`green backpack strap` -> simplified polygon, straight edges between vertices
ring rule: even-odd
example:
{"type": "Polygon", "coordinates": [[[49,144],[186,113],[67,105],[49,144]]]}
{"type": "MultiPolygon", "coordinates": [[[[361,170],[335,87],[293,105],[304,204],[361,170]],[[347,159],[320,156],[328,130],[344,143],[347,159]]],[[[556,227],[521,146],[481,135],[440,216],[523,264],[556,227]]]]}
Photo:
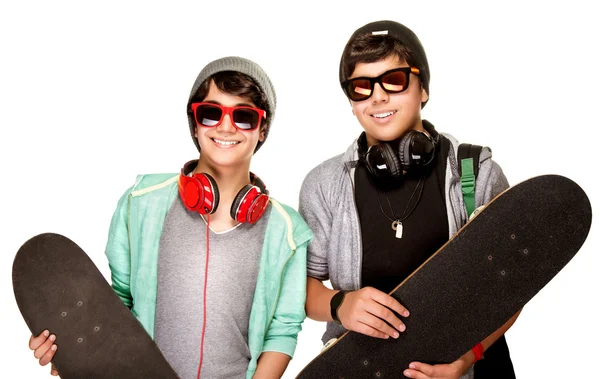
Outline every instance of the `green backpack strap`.
{"type": "Polygon", "coordinates": [[[467,213],[467,216],[470,216],[476,208],[475,197],[475,185],[479,167],[479,156],[483,146],[468,144],[460,144],[458,148],[457,157],[459,164],[458,168],[461,180],[463,198],[467,213]]]}

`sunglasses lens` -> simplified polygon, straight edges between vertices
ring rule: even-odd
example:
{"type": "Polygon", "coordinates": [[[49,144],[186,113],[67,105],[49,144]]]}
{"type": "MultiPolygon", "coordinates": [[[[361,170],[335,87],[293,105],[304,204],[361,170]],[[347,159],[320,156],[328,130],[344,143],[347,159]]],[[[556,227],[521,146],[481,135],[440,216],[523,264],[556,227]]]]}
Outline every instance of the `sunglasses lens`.
{"type": "Polygon", "coordinates": [[[217,125],[221,119],[222,115],[222,110],[218,107],[210,105],[200,105],[196,110],[196,122],[201,125],[209,127],[217,125]]]}
{"type": "Polygon", "coordinates": [[[352,80],[348,82],[346,90],[349,98],[354,101],[358,101],[363,100],[371,96],[372,90],[371,81],[364,79],[355,79],[357,80],[352,80]]]}
{"type": "Polygon", "coordinates": [[[233,111],[233,120],[236,125],[239,129],[247,130],[251,130],[257,127],[259,122],[259,114],[255,110],[243,108],[238,108],[233,111]]]}
{"type": "Polygon", "coordinates": [[[407,89],[407,79],[408,77],[406,72],[400,71],[396,71],[383,76],[381,79],[381,84],[382,82],[384,88],[387,92],[394,93],[398,93],[403,91],[407,89]]]}

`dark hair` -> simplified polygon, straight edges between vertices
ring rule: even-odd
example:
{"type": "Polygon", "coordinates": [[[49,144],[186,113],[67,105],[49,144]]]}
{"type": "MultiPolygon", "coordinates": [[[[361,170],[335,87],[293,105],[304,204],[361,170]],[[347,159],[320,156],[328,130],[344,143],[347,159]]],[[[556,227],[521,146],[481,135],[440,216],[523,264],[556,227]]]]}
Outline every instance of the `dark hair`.
{"type": "Polygon", "coordinates": [[[353,73],[358,63],[373,63],[385,59],[393,54],[400,60],[405,60],[411,67],[416,65],[414,54],[407,46],[403,44],[395,37],[388,35],[383,35],[363,34],[348,42],[343,52],[341,60],[342,72],[342,81],[347,80],[353,73]]]}
{"type": "MultiPolygon", "coordinates": [[[[206,97],[210,89],[210,84],[212,80],[219,90],[230,95],[249,98],[258,109],[266,110],[266,118],[261,124],[261,129],[265,129],[269,125],[271,118],[271,110],[268,106],[267,98],[265,94],[258,85],[254,79],[247,75],[236,71],[222,71],[214,74],[208,78],[201,84],[189,103],[202,102],[206,97]]],[[[187,111],[191,116],[191,106],[187,111]]]]}

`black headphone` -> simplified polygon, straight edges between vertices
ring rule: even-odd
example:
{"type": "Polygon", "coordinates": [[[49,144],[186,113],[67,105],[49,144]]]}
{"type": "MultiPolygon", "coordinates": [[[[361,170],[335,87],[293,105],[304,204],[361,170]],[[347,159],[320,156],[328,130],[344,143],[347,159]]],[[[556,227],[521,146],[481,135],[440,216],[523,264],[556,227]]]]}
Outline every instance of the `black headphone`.
{"type": "MultiPolygon", "coordinates": [[[[433,160],[435,156],[435,152],[439,139],[439,135],[432,126],[424,121],[425,128],[429,134],[415,130],[410,131],[395,141],[385,142],[381,142],[368,148],[362,158],[370,174],[377,179],[389,179],[398,180],[402,178],[404,172],[415,171],[429,165],[433,160]]],[[[359,144],[364,144],[363,149],[366,144],[366,137],[364,134],[359,139],[359,144]]]]}

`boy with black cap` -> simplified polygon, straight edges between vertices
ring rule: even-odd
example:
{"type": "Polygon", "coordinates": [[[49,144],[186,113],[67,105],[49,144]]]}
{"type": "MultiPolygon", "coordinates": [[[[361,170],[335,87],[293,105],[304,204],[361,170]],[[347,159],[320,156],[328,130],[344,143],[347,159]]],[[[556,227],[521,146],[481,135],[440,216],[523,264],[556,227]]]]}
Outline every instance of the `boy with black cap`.
{"type": "MultiPolygon", "coordinates": [[[[199,74],[192,88],[187,108],[190,130],[194,143],[201,153],[198,159],[186,163],[180,173],[140,175],[120,199],[111,223],[106,251],[111,271],[113,288],[153,338],[167,360],[181,378],[267,378],[281,377],[294,353],[298,335],[305,317],[306,247],[313,234],[296,211],[270,198],[263,182],[249,170],[252,156],[266,140],[275,113],[276,101],[274,88],[266,73],[255,62],[239,57],[225,57],[209,63],[199,74]]],[[[60,337],[47,331],[29,341],[41,365],[47,364],[55,354],[60,337]]]]}
{"type": "MultiPolygon", "coordinates": [[[[421,119],[421,110],[429,99],[429,67],[424,50],[417,36],[405,26],[393,21],[379,21],[365,25],[354,32],[343,51],[339,73],[341,86],[349,100],[353,111],[364,131],[345,153],[334,157],[315,167],[304,180],[300,195],[300,212],[315,234],[308,248],[307,316],[328,323],[322,339],[324,343],[350,330],[379,338],[397,338],[406,327],[390,309],[405,317],[409,317],[409,310],[387,294],[437,251],[468,219],[462,193],[456,153],[459,144],[451,135],[438,133],[430,122],[421,119]],[[331,280],[333,290],[328,289],[321,281],[331,280]]],[[[417,362],[411,363],[409,368],[399,367],[407,377],[418,378],[510,378],[515,376],[503,334],[516,320],[516,314],[506,324],[453,363],[433,365],[417,362]],[[480,360],[485,349],[485,360],[480,360]]],[[[485,148],[480,152],[473,206],[482,206],[509,186],[501,169],[491,158],[491,149],[485,148]]]]}

